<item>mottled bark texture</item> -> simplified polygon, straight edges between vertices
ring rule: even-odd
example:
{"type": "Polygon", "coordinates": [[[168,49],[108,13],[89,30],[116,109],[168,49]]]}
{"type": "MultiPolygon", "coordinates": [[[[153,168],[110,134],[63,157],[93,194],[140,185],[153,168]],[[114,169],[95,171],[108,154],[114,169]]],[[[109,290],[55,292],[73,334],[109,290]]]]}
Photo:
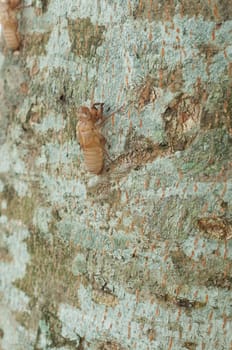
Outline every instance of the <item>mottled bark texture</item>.
{"type": "Polygon", "coordinates": [[[232,0],[167,0],[25,0],[17,12],[21,43],[20,51],[13,53],[5,48],[4,39],[0,56],[0,323],[0,349],[5,350],[129,350],[213,350],[232,349],[232,173],[231,169],[232,141],[232,0]],[[82,152],[75,134],[77,108],[81,105],[89,106],[94,102],[104,102],[105,115],[125,106],[103,125],[102,132],[108,141],[106,145],[111,161],[106,158],[104,170],[101,175],[95,176],[86,172],[82,152]]]}

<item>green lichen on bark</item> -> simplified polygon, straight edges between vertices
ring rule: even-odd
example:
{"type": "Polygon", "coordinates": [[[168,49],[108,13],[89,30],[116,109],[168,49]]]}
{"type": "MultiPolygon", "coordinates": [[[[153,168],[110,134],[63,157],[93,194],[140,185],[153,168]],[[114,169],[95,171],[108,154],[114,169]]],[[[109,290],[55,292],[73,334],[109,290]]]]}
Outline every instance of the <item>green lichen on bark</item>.
{"type": "Polygon", "coordinates": [[[70,40],[72,44],[71,49],[76,55],[81,56],[87,58],[91,58],[95,56],[97,48],[101,45],[104,38],[103,34],[105,30],[105,26],[99,25],[98,24],[94,25],[88,17],[74,20],[68,20],[68,28],[70,40]]]}
{"type": "Polygon", "coordinates": [[[30,35],[29,36],[29,33],[25,39],[25,45],[23,53],[27,56],[34,56],[45,55],[46,53],[46,46],[47,44],[51,33],[49,32],[45,33],[34,33],[30,35]]]}
{"type": "Polygon", "coordinates": [[[134,10],[133,15],[135,18],[139,18],[148,19],[149,21],[162,19],[168,21],[176,14],[179,13],[183,16],[202,16],[206,20],[231,20],[232,14],[230,10],[228,11],[231,7],[231,1],[227,1],[225,4],[220,1],[216,1],[213,3],[202,0],[196,1],[190,4],[187,0],[182,1],[180,5],[177,1],[169,0],[171,1],[161,1],[153,0],[149,1],[143,0],[139,0],[138,4],[134,10]]]}
{"type": "MultiPolygon", "coordinates": [[[[41,234],[37,230],[32,228],[30,237],[27,239],[26,243],[31,256],[31,260],[27,267],[25,275],[22,279],[15,281],[15,285],[26,293],[30,298],[30,309],[34,311],[28,313],[18,314],[18,319],[22,319],[27,328],[34,327],[38,324],[39,319],[43,319],[49,312],[56,315],[58,309],[59,303],[68,301],[77,307],[79,306],[76,293],[79,283],[77,278],[71,273],[71,266],[76,250],[75,246],[70,242],[69,244],[64,242],[58,237],[55,235],[51,236],[50,240],[43,238],[41,234]]],[[[53,324],[57,322],[56,317],[51,317],[51,323],[53,324]]],[[[54,228],[51,221],[50,228],[54,228]]]]}
{"type": "Polygon", "coordinates": [[[215,179],[215,176],[223,176],[224,173],[229,175],[231,171],[229,159],[231,158],[232,150],[231,138],[227,132],[224,128],[220,129],[214,129],[205,133],[200,133],[195,141],[189,149],[185,153],[183,159],[177,158],[175,161],[177,166],[182,172],[188,176],[193,176],[197,180],[204,179],[208,181],[215,179]],[[202,154],[199,160],[199,152],[202,152],[202,154]]]}
{"type": "Polygon", "coordinates": [[[11,219],[17,220],[21,220],[25,225],[29,225],[31,222],[33,215],[36,202],[34,197],[24,196],[26,197],[20,197],[17,193],[12,185],[6,184],[3,190],[0,194],[0,200],[2,201],[6,201],[6,207],[2,208],[1,211],[1,215],[6,215],[11,219]]]}

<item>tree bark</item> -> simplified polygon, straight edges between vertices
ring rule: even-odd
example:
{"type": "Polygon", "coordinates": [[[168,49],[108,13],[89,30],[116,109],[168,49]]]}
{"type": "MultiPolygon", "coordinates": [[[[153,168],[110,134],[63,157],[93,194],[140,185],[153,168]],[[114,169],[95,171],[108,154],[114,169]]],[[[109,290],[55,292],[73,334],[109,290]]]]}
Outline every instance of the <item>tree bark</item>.
{"type": "Polygon", "coordinates": [[[231,42],[232,20],[232,1],[211,1],[111,0],[49,0],[43,1],[25,1],[15,10],[20,38],[20,50],[12,53],[1,40],[0,69],[0,340],[0,350],[68,350],[75,349],[119,350],[132,349],[188,350],[232,349],[232,214],[232,172],[231,168],[232,142],[232,49],[231,42]],[[104,116],[116,111],[102,126],[101,132],[107,141],[105,148],[111,158],[104,159],[104,168],[100,176],[87,172],[82,150],[76,137],[77,111],[80,106],[90,107],[97,102],[104,103],[104,116]]]}

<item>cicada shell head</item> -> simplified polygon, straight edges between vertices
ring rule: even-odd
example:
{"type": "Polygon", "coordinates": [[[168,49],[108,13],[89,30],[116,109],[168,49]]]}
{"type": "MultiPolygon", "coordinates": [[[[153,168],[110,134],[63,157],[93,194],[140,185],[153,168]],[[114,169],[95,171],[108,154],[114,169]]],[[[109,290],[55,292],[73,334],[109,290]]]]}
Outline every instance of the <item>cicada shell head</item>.
{"type": "Polygon", "coordinates": [[[83,119],[83,121],[88,119],[88,116],[86,114],[79,112],[76,113],[77,119],[78,121],[82,121],[83,119]]]}
{"type": "Polygon", "coordinates": [[[84,114],[87,116],[85,117],[90,117],[91,116],[90,109],[89,108],[85,106],[81,106],[80,108],[79,106],[78,113],[80,114],[84,114]]]}

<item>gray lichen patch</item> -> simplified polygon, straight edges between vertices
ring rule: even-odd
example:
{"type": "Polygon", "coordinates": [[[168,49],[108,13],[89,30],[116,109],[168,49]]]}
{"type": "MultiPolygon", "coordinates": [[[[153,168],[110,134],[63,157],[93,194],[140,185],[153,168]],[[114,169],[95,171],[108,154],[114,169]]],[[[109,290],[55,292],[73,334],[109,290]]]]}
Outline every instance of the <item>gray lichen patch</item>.
{"type": "Polygon", "coordinates": [[[97,48],[102,44],[104,38],[103,34],[105,30],[105,26],[99,25],[98,24],[94,25],[91,21],[89,17],[84,18],[73,20],[68,19],[68,28],[70,40],[72,44],[71,49],[77,56],[81,56],[86,58],[90,58],[95,56],[97,48]]]}
{"type": "Polygon", "coordinates": [[[231,116],[232,106],[231,83],[231,79],[223,79],[226,73],[222,74],[219,79],[223,81],[223,84],[218,84],[214,82],[208,84],[208,86],[203,93],[203,97],[205,94],[205,100],[203,103],[204,108],[201,119],[201,128],[205,130],[209,129],[218,128],[223,128],[223,127],[227,129],[228,133],[231,133],[232,125],[232,120],[231,116]],[[215,105],[217,106],[215,109],[215,105]]]}
{"type": "Polygon", "coordinates": [[[10,58],[10,62],[4,61],[1,71],[1,76],[3,92],[4,104],[1,108],[1,112],[3,115],[7,114],[7,117],[11,120],[13,119],[18,107],[23,99],[27,95],[28,83],[27,77],[19,66],[19,57],[10,58]]]}
{"type": "MultiPolygon", "coordinates": [[[[62,140],[68,140],[76,138],[75,132],[77,120],[76,112],[78,107],[87,99],[91,96],[94,89],[95,79],[95,75],[89,77],[88,69],[91,68],[88,64],[83,72],[77,72],[76,76],[74,80],[71,74],[61,67],[52,69],[49,73],[45,71],[40,73],[45,75],[43,80],[37,77],[31,82],[30,91],[32,95],[37,94],[39,95],[39,99],[31,107],[27,113],[26,127],[30,129],[32,124],[48,124],[48,118],[51,114],[55,118],[62,117],[64,129],[61,134],[62,140]]],[[[54,135],[50,132],[50,138],[54,135]]],[[[41,129],[38,125],[37,130],[41,129]]]]}
{"type": "MultiPolygon", "coordinates": [[[[88,274],[94,277],[94,284],[98,285],[98,289],[105,289],[114,294],[112,286],[118,283],[129,293],[133,293],[136,289],[139,293],[140,300],[148,300],[153,297],[159,300],[166,301],[166,306],[171,307],[179,302],[176,295],[172,289],[174,285],[179,286],[179,292],[183,293],[185,289],[192,282],[196,288],[200,288],[205,285],[210,286],[216,286],[219,288],[231,288],[230,258],[225,258],[223,250],[223,245],[216,248],[214,243],[208,245],[207,249],[209,253],[204,254],[204,249],[198,257],[195,252],[200,251],[200,247],[203,242],[198,241],[197,237],[193,238],[195,241],[191,248],[191,242],[187,243],[185,249],[186,253],[180,248],[182,243],[173,238],[168,239],[164,242],[160,238],[155,237],[152,243],[151,236],[147,248],[144,247],[145,237],[138,239],[137,245],[133,250],[129,249],[130,245],[121,250],[105,253],[105,251],[99,259],[95,254],[89,255],[88,262],[88,274]],[[111,259],[111,255],[115,256],[114,260],[111,259]],[[159,268],[161,263],[162,269],[159,268]]],[[[196,308],[205,306],[205,302],[201,301],[195,302],[190,306],[196,308]]],[[[172,226],[168,227],[171,231],[172,226]]],[[[101,303],[105,304],[102,299],[101,303]]]]}
{"type": "MultiPolygon", "coordinates": [[[[64,114],[67,113],[67,108],[72,104],[73,100],[77,100],[77,96],[75,93],[79,90],[79,86],[74,82],[69,74],[64,69],[60,68],[54,68],[50,73],[46,75],[46,84],[38,80],[37,84],[43,88],[41,92],[43,97],[44,97],[43,102],[47,106],[54,109],[54,111],[61,112],[64,114]],[[54,85],[54,81],[56,82],[54,85]]],[[[35,89],[37,88],[35,83],[35,89]]]]}
{"type": "Polygon", "coordinates": [[[230,161],[232,153],[232,147],[231,138],[225,129],[214,129],[209,131],[205,133],[200,132],[195,140],[189,149],[183,154],[183,158],[178,157],[174,159],[175,164],[180,170],[182,174],[187,174],[192,176],[196,179],[207,181],[211,181],[212,177],[214,180],[217,175],[218,179],[223,178],[223,176],[227,174],[231,174],[231,168],[230,161]],[[202,155],[201,159],[198,158],[198,153],[201,149],[202,155]]]}

